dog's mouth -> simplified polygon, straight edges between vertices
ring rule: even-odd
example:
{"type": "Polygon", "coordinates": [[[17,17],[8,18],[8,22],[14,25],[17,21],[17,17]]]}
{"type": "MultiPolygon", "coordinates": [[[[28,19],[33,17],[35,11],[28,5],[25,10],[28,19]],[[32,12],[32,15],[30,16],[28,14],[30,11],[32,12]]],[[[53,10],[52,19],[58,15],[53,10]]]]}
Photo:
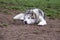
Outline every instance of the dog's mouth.
{"type": "Polygon", "coordinates": [[[23,22],[26,24],[27,24],[27,21],[23,22]]]}
{"type": "Polygon", "coordinates": [[[25,24],[28,24],[27,21],[23,21],[25,20],[21,21],[25,24]]]}

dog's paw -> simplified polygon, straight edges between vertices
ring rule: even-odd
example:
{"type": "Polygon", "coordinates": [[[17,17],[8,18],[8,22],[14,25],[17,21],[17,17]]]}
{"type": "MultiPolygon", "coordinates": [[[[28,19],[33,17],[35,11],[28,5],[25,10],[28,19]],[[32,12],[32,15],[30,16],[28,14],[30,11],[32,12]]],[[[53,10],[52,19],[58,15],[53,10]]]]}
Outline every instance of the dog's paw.
{"type": "Polygon", "coordinates": [[[48,24],[45,22],[41,22],[39,23],[37,24],[39,25],[43,25],[41,26],[46,25],[48,24]]]}

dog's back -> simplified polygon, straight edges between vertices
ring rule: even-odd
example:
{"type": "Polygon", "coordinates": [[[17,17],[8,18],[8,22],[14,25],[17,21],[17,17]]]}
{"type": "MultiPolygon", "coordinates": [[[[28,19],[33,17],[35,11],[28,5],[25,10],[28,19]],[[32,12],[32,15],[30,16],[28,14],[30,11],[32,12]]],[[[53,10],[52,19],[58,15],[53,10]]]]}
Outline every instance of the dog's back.
{"type": "Polygon", "coordinates": [[[44,19],[45,17],[45,16],[44,12],[40,9],[39,10],[39,14],[40,12],[41,16],[43,16],[44,19]]]}
{"type": "Polygon", "coordinates": [[[40,15],[44,18],[45,18],[45,14],[44,14],[43,10],[35,8],[36,9],[32,9],[33,11],[39,15],[40,15]]]}

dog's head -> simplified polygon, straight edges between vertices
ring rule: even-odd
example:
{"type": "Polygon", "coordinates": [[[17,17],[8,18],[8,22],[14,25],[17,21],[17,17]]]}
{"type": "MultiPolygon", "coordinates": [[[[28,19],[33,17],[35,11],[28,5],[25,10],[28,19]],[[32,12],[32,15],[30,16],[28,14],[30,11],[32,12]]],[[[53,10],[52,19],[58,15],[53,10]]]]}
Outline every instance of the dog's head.
{"type": "Polygon", "coordinates": [[[35,13],[34,15],[34,12],[30,10],[31,11],[29,11],[25,14],[24,21],[25,24],[32,24],[36,23],[37,17],[35,13]]]}

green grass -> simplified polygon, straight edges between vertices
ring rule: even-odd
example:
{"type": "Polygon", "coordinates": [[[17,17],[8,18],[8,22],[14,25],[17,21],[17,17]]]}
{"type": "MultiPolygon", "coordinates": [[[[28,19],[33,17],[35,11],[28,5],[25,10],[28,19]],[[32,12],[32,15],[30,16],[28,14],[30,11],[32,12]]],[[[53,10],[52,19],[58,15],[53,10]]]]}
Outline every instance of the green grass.
{"type": "Polygon", "coordinates": [[[39,8],[43,10],[44,10],[45,14],[49,17],[58,18],[60,19],[60,0],[0,0],[0,8],[12,9],[17,10],[24,11],[31,8],[39,8]]]}

